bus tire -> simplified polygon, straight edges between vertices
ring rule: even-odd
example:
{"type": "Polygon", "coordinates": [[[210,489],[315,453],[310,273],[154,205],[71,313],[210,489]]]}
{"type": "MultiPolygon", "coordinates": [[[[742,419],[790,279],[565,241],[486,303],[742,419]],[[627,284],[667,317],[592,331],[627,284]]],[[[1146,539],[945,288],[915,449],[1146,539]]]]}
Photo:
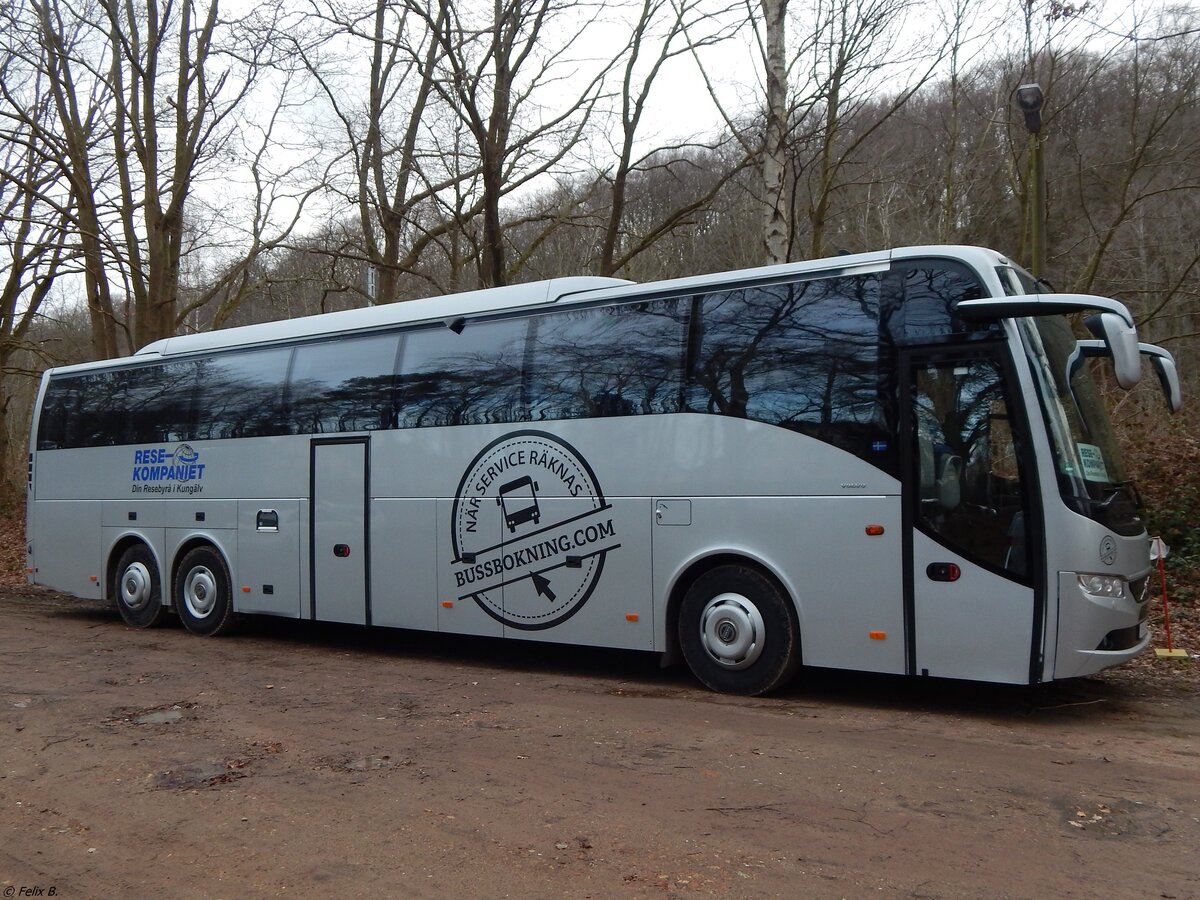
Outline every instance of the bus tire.
{"type": "Polygon", "coordinates": [[[137,543],[127,548],[120,558],[116,568],[115,596],[117,608],[123,620],[130,626],[141,628],[155,627],[164,623],[169,617],[169,610],[162,602],[161,578],[153,555],[145,544],[137,543]]]}
{"type": "Polygon", "coordinates": [[[175,576],[174,591],[176,611],[182,623],[189,632],[202,636],[215,636],[229,631],[236,621],[232,602],[231,579],[225,562],[220,553],[210,546],[200,546],[189,551],[180,562],[175,576]]]}
{"type": "Polygon", "coordinates": [[[690,669],[703,684],[718,692],[755,696],[777,689],[793,677],[800,663],[799,625],[792,604],[772,579],[760,570],[745,565],[723,565],[704,573],[690,586],[683,599],[678,620],[678,630],[681,649],[690,669]]]}

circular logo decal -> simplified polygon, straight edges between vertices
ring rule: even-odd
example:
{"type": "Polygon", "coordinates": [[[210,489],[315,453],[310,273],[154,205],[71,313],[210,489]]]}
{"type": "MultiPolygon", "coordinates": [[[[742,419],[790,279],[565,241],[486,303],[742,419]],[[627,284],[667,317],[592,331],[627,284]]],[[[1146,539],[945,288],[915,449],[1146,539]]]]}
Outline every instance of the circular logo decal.
{"type": "Polygon", "coordinates": [[[1115,539],[1110,535],[1106,535],[1101,541],[1099,549],[1099,555],[1102,562],[1107,565],[1113,565],[1115,561],[1117,553],[1117,545],[1115,539]]]}
{"type": "Polygon", "coordinates": [[[510,627],[532,631],[556,626],[577,612],[589,598],[602,572],[606,553],[619,547],[609,506],[589,465],[569,444],[548,433],[522,430],[505,436],[484,448],[469,465],[459,485],[452,512],[452,575],[461,599],[472,598],[485,612],[510,627]]]}
{"type": "Polygon", "coordinates": [[[190,445],[185,443],[177,446],[174,451],[173,458],[177,468],[177,480],[187,482],[196,476],[196,465],[199,460],[199,453],[190,445]]]}

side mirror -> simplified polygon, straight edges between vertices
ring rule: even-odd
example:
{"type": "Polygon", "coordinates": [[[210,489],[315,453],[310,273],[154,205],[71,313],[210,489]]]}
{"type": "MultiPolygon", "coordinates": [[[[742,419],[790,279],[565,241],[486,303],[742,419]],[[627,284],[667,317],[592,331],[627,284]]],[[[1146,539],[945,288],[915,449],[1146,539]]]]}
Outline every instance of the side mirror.
{"type": "Polygon", "coordinates": [[[1109,312],[1103,312],[1085,317],[1084,323],[1094,336],[1104,341],[1112,356],[1116,380],[1123,389],[1128,390],[1137,384],[1141,376],[1141,361],[1136,329],[1125,322],[1119,315],[1109,312]]]}
{"type": "Polygon", "coordinates": [[[1113,299],[1089,295],[1052,293],[984,298],[959,302],[955,308],[963,317],[988,320],[1002,318],[1077,313],[1084,310],[1099,310],[1084,320],[1092,335],[1104,341],[1113,359],[1116,380],[1122,388],[1128,390],[1138,383],[1142,374],[1136,328],[1133,317],[1122,303],[1113,299]]]}
{"type": "Polygon", "coordinates": [[[1155,345],[1140,342],[1139,349],[1141,354],[1148,357],[1159,379],[1168,407],[1172,413],[1176,413],[1182,408],[1181,388],[1176,365],[1173,355],[1168,351],[1155,345]]]}
{"type": "MultiPolygon", "coordinates": [[[[1138,344],[1140,355],[1148,357],[1159,379],[1168,408],[1173,413],[1178,412],[1182,406],[1180,383],[1175,362],[1171,353],[1160,347],[1143,342],[1138,344]]],[[[1068,373],[1067,380],[1069,383],[1086,358],[1110,358],[1110,353],[1105,342],[1097,340],[1080,340],[1068,361],[1068,373]]]]}

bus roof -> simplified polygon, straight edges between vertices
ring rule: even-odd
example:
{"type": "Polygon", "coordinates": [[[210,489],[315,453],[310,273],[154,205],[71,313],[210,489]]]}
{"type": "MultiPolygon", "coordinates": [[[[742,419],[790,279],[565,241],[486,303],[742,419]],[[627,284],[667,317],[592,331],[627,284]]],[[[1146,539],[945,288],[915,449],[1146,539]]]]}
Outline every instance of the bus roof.
{"type": "Polygon", "coordinates": [[[886,268],[892,259],[921,256],[952,258],[974,263],[983,270],[1008,262],[1001,254],[983,248],[953,245],[918,246],[701,275],[648,283],[637,283],[617,278],[593,276],[567,277],[315,315],[166,338],[147,345],[130,357],[56,368],[55,372],[67,372],[171,356],[262,345],[394,327],[442,322],[449,326],[457,319],[568,302],[603,302],[670,294],[688,290],[710,290],[735,282],[739,284],[770,281],[810,273],[853,274],[886,268]]]}

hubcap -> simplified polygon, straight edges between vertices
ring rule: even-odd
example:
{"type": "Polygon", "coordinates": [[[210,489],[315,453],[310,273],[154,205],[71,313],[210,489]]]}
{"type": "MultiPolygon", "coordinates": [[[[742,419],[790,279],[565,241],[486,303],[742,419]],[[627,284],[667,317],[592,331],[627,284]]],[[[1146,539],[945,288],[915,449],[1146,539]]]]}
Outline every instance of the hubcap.
{"type": "Polygon", "coordinates": [[[755,605],[742,594],[726,593],[715,597],[706,604],[700,619],[701,644],[712,659],[723,667],[731,669],[742,669],[750,666],[761,656],[765,635],[765,627],[761,614],[755,605]]]}
{"type": "Polygon", "coordinates": [[[120,584],[121,599],[125,606],[132,610],[140,610],[150,601],[152,590],[152,578],[147,567],[142,562],[135,562],[128,566],[121,577],[120,584]]]}
{"type": "Polygon", "coordinates": [[[185,580],[183,590],[183,600],[189,612],[197,619],[202,619],[212,612],[217,594],[215,577],[207,567],[197,566],[190,571],[185,580]]]}

